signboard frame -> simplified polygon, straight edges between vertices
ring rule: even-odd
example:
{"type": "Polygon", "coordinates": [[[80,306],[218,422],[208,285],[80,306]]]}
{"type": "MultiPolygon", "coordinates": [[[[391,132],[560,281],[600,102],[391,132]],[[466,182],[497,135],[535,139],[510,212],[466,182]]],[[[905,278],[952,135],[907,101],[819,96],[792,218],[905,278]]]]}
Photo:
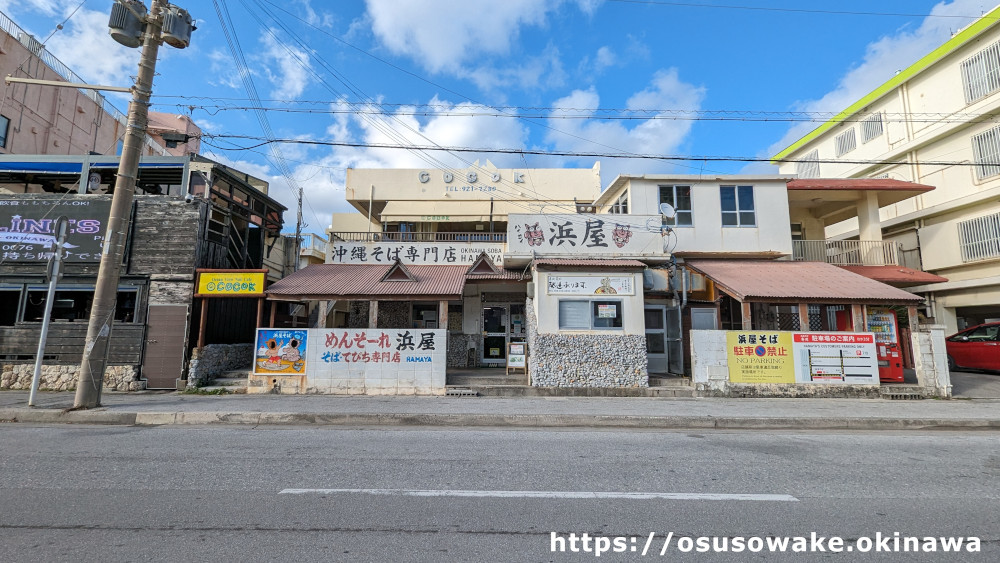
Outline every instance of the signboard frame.
{"type": "Polygon", "coordinates": [[[194,297],[199,298],[262,298],[266,296],[267,277],[268,269],[245,269],[241,270],[223,269],[206,269],[198,268],[196,272],[195,292],[194,297]],[[234,276],[244,274],[255,274],[260,276],[260,292],[218,292],[203,293],[200,291],[202,287],[203,274],[215,274],[220,275],[229,274],[234,276]]]}
{"type": "Polygon", "coordinates": [[[506,367],[506,374],[510,374],[511,370],[524,370],[525,375],[528,373],[527,360],[527,342],[510,342],[507,344],[506,367]]]}

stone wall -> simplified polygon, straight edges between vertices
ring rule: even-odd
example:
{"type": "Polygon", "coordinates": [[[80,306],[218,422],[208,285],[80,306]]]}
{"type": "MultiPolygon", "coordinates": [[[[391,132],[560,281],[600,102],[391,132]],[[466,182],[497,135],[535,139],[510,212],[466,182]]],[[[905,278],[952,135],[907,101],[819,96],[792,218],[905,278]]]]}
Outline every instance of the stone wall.
{"type": "Polygon", "coordinates": [[[585,387],[598,388],[621,387],[648,387],[648,376],[644,335],[566,334],[539,334],[532,301],[529,297],[526,305],[528,337],[529,369],[531,385],[541,387],[585,387]]]}
{"type": "Polygon", "coordinates": [[[447,367],[476,367],[479,356],[478,346],[482,336],[475,334],[467,334],[452,332],[448,335],[447,367]],[[470,361],[470,347],[473,351],[470,361]]]}
{"type": "Polygon", "coordinates": [[[410,317],[410,303],[397,301],[380,301],[378,305],[378,311],[377,328],[387,328],[391,329],[406,328],[410,327],[412,324],[410,317]]]}
{"type": "Polygon", "coordinates": [[[210,344],[202,348],[196,348],[192,350],[192,357],[189,363],[188,378],[188,387],[198,387],[206,384],[211,380],[227,372],[237,370],[245,370],[249,371],[253,368],[254,344],[250,343],[242,344],[210,344]]]}
{"type": "MultiPolygon", "coordinates": [[[[75,389],[79,376],[79,365],[42,365],[39,390],[67,391],[75,389]]],[[[118,391],[137,391],[145,389],[145,382],[139,379],[139,370],[137,366],[120,365],[106,367],[103,383],[104,389],[118,391]]],[[[0,389],[21,390],[30,390],[35,365],[31,364],[0,364],[0,389]]]]}
{"type": "Polygon", "coordinates": [[[369,301],[351,301],[348,316],[348,328],[368,328],[369,301]]]}

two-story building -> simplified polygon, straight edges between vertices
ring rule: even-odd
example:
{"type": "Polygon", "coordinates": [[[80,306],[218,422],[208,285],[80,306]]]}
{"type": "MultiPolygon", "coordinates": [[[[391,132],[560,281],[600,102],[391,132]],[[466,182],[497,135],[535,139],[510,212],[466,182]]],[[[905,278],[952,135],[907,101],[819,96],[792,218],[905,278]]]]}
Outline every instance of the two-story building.
{"type": "Polygon", "coordinates": [[[910,284],[910,290],[927,298],[926,315],[947,327],[949,334],[964,327],[1000,318],[1000,152],[1000,128],[995,121],[1000,102],[1000,8],[995,8],[904,70],[885,68],[887,81],[772,158],[783,173],[794,173],[801,179],[844,178],[878,182],[886,179],[933,185],[938,189],[893,202],[871,194],[857,200],[857,217],[817,216],[824,220],[811,237],[856,244],[878,244],[887,240],[900,247],[900,265],[935,274],[940,277],[910,284]]]}

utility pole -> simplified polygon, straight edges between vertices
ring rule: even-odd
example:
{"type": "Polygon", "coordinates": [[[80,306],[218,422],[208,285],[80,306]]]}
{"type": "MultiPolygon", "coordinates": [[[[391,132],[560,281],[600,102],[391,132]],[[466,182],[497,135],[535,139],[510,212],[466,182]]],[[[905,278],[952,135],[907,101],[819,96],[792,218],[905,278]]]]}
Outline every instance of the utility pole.
{"type": "MultiPolygon", "coordinates": [[[[187,17],[187,35],[193,29],[188,14],[170,5],[164,0],[153,0],[148,14],[136,12],[135,6],[142,4],[134,0],[120,0],[120,5],[136,17],[142,16],[141,24],[145,24],[138,73],[128,111],[128,122],[113,195],[111,209],[99,268],[75,397],[74,408],[93,408],[99,406],[115,310],[120,273],[131,225],[131,215],[140,159],[144,145],[148,119],[148,112],[159,46],[163,40],[162,33],[166,9],[172,23],[179,17],[187,17]]],[[[175,47],[184,48],[187,44],[182,25],[180,37],[172,35],[168,42],[175,47]]],[[[112,35],[117,41],[122,42],[112,27],[112,35]]],[[[112,10],[112,23],[115,23],[115,9],[112,10]]]]}
{"type": "Polygon", "coordinates": [[[293,267],[293,271],[298,271],[301,258],[301,251],[302,237],[301,232],[303,224],[302,216],[303,194],[303,189],[300,185],[298,189],[297,208],[297,217],[295,237],[295,243],[296,247],[293,267]]]}

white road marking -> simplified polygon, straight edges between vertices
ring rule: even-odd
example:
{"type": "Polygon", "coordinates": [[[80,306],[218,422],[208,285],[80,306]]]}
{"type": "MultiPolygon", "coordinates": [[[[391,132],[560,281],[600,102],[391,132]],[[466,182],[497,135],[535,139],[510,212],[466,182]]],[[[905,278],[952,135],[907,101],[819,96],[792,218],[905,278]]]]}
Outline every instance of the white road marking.
{"type": "Polygon", "coordinates": [[[360,494],[384,496],[449,497],[500,498],[580,499],[616,499],[639,500],[697,500],[720,501],[799,502],[797,498],[789,495],[769,494],[681,493],[647,492],[527,491],[450,490],[369,489],[283,489],[278,494],[360,494]]]}

